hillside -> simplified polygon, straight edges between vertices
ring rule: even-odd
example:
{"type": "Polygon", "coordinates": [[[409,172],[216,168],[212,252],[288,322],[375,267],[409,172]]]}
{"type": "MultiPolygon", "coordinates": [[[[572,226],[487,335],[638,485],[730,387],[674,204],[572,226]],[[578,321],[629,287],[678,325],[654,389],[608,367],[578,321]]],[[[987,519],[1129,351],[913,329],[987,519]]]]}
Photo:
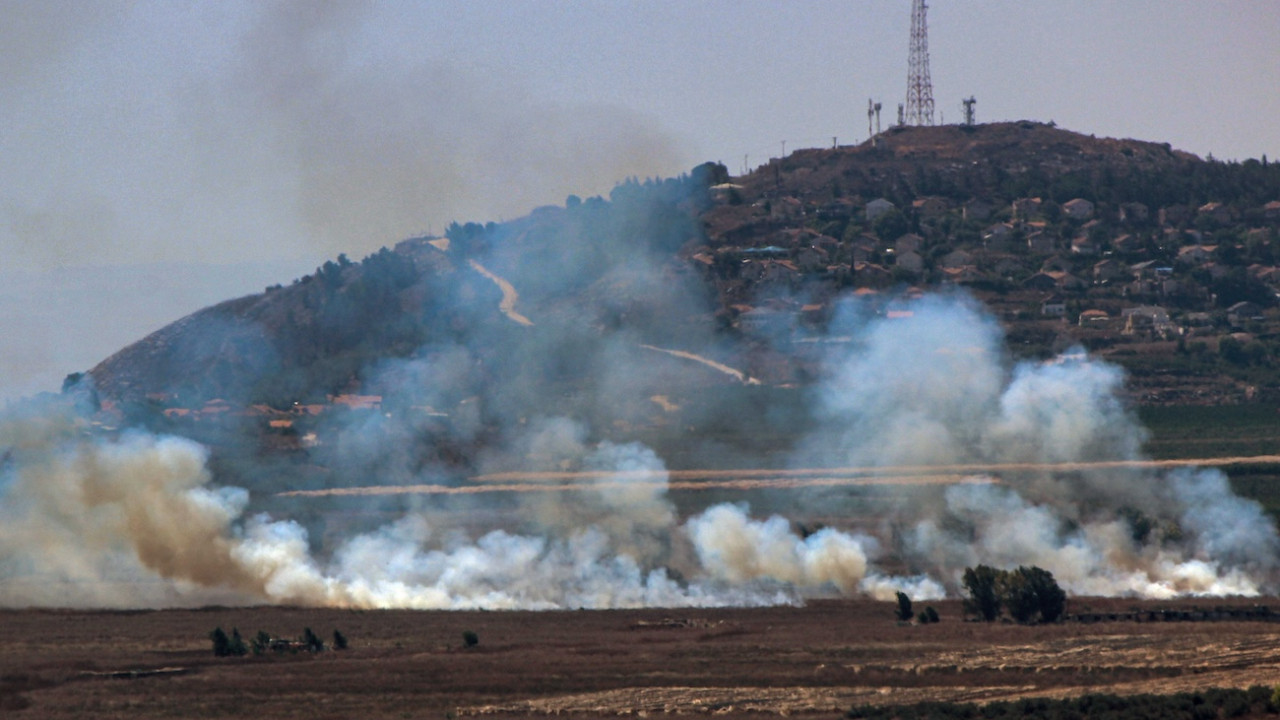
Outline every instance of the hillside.
{"type": "Polygon", "coordinates": [[[676,397],[749,379],[766,387],[804,387],[822,368],[812,340],[824,337],[838,308],[854,299],[881,316],[897,298],[933,289],[965,287],[999,319],[1013,354],[1040,359],[1077,343],[1123,365],[1130,371],[1129,392],[1137,402],[1202,404],[1272,399],[1274,392],[1276,241],[1280,218],[1280,171],[1266,162],[1226,163],[1204,160],[1157,143],[1096,138],[1037,123],[894,128],[857,147],[801,150],[732,179],[721,165],[704,164],[683,178],[622,182],[607,198],[574,198],[507,223],[452,225],[444,238],[409,239],[356,263],[341,257],[302,279],[200,311],[120,351],[89,371],[101,401],[132,417],[198,413],[211,399],[271,414],[348,395],[377,396],[382,404],[449,415],[477,397],[470,438],[518,418],[559,412],[592,419],[592,427],[653,423],[664,414],[652,395],[676,397]]]}

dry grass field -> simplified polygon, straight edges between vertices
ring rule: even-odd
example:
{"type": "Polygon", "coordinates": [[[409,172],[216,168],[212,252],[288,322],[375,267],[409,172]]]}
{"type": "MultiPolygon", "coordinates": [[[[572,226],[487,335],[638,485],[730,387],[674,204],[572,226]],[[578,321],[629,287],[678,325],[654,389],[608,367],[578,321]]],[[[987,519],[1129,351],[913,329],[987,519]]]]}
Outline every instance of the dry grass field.
{"type": "MultiPolygon", "coordinates": [[[[898,704],[926,700],[982,701],[1032,696],[1065,697],[1091,692],[1156,693],[1280,683],[1280,623],[1251,621],[1066,623],[1039,627],[962,622],[958,602],[938,602],[939,625],[898,625],[890,602],[816,601],[799,608],[537,612],[443,612],[323,610],[267,607],[115,612],[27,610],[0,611],[0,717],[31,718],[404,718],[485,717],[711,715],[729,718],[759,718],[783,715],[836,718],[854,704],[898,704]],[[348,650],[217,659],[207,634],[217,626],[250,638],[260,630],[299,637],[307,626],[328,641],[336,628],[351,641],[348,650]],[[464,631],[476,633],[480,644],[464,648],[464,631]]],[[[1072,599],[1070,611],[1120,612],[1133,608],[1191,607],[1195,604],[1072,599]]],[[[1198,606],[1253,605],[1254,601],[1207,600],[1198,606]]]]}

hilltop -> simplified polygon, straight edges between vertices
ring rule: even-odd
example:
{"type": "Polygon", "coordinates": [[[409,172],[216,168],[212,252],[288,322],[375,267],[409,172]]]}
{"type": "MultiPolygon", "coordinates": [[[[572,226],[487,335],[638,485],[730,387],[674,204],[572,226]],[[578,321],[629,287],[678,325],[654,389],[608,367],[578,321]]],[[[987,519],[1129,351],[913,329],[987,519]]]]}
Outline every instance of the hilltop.
{"type": "Polygon", "coordinates": [[[1274,391],[1276,243],[1280,219],[1280,171],[1265,160],[1225,164],[1178,151],[1165,144],[1087,136],[1040,123],[1018,122],[974,126],[896,127],[856,147],[799,150],[738,178],[710,162],[679,178],[622,181],[607,198],[575,198],[510,222],[453,224],[443,238],[412,238],[355,263],[342,256],[303,278],[197,312],[125,348],[89,371],[101,402],[133,418],[198,414],[214,399],[236,410],[256,406],[263,419],[346,396],[377,397],[380,405],[453,418],[467,406],[469,443],[514,418],[558,412],[590,418],[600,426],[650,424],[665,414],[653,396],[688,397],[711,387],[803,388],[821,369],[812,339],[823,337],[839,307],[854,297],[871,313],[888,313],[896,299],[936,289],[966,288],[999,318],[1015,356],[1043,358],[1077,344],[1124,365],[1130,372],[1129,392],[1136,402],[1214,404],[1272,399],[1274,391]],[[624,388],[628,399],[600,401],[597,387],[624,388]]]}

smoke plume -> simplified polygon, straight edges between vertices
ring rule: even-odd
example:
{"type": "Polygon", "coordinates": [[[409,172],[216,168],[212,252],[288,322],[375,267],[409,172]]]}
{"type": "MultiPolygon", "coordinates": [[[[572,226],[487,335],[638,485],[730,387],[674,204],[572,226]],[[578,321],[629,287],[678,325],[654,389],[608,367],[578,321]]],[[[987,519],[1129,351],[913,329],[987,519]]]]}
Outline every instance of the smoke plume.
{"type": "MultiPolygon", "coordinates": [[[[881,513],[859,507],[866,497],[835,487],[773,491],[763,514],[743,502],[675,500],[663,458],[645,444],[602,441],[583,418],[604,413],[612,391],[642,395],[667,376],[635,370],[642,383],[624,378],[640,341],[623,332],[585,358],[587,369],[606,358],[617,365],[584,381],[596,397],[559,406],[581,414],[511,418],[476,463],[484,471],[571,473],[582,476],[571,490],[511,493],[490,506],[478,495],[467,509],[497,513],[490,527],[471,526],[427,495],[390,524],[319,541],[304,520],[249,511],[249,492],[217,483],[201,446],[187,439],[130,431],[115,434],[90,429],[72,407],[31,403],[10,408],[0,425],[0,605],[156,606],[251,602],[367,608],[591,608],[799,603],[810,597],[862,595],[889,600],[899,590],[921,600],[957,594],[962,569],[981,563],[1003,568],[1034,564],[1050,571],[1069,593],[1164,598],[1185,595],[1252,595],[1274,591],[1280,538],[1259,505],[1235,496],[1220,471],[1190,468],[1167,472],[1091,461],[1139,460],[1145,433],[1119,398],[1123,377],[1117,369],[1075,350],[1048,362],[1010,362],[997,323],[964,296],[935,296],[902,303],[894,313],[879,315],[851,304],[837,321],[833,341],[817,386],[814,430],[792,457],[792,471],[817,466],[954,473],[957,466],[990,467],[996,476],[975,476],[959,483],[904,488],[881,513]],[[826,525],[809,533],[792,521],[820,514],[826,525]]],[[[390,426],[380,414],[356,415],[328,430],[332,443],[315,451],[338,472],[333,484],[351,486],[358,477],[402,483],[429,479],[457,485],[434,466],[397,449],[413,441],[415,426],[390,426]]],[[[477,369],[467,347],[443,347],[382,367],[380,382],[417,385],[416,401],[471,406],[480,401],[447,397],[451,386],[477,369]]],[[[495,399],[536,409],[537,387],[500,387],[495,399]]],[[[472,439],[482,424],[462,421],[455,431],[472,439]]]]}

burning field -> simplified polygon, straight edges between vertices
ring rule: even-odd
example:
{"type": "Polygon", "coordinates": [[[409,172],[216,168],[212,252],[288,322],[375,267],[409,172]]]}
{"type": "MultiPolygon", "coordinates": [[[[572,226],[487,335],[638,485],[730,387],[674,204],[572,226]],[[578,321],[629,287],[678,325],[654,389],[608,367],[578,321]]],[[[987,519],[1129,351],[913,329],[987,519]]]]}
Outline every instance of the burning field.
{"type": "MultiPolygon", "coordinates": [[[[1261,604],[1279,588],[1280,537],[1259,504],[1235,495],[1217,463],[1244,464],[1251,458],[1155,463],[1142,455],[1145,432],[1121,399],[1121,372],[1079,351],[1037,363],[1008,361],[998,324],[963,297],[925,297],[891,319],[849,313],[850,343],[832,343],[823,379],[811,390],[812,423],[779,467],[670,470],[658,451],[639,442],[601,439],[582,420],[561,415],[521,418],[475,460],[475,474],[390,470],[408,435],[373,432],[353,421],[314,458],[337,468],[328,486],[272,493],[269,513],[243,488],[220,482],[206,448],[187,438],[136,431],[93,431],[68,403],[22,405],[0,417],[0,602],[6,631],[0,654],[0,709],[38,708],[39,717],[145,717],[210,715],[412,717],[427,714],[497,717],[668,713],[738,715],[838,714],[852,705],[1181,690],[1276,682],[1272,617],[1222,613],[1215,622],[1151,622],[1157,609],[1261,604]],[[1034,626],[964,622],[960,606],[962,573],[975,565],[1045,568],[1069,595],[1068,611],[1105,621],[1034,626]],[[215,659],[208,644],[214,629],[341,632],[353,642],[345,651],[215,659]],[[938,609],[942,622],[920,626],[895,623],[891,601],[899,592],[938,609]],[[361,502],[375,502],[377,523],[342,523],[361,502]]],[[[651,406],[652,387],[634,393],[651,406]]]]}
{"type": "MultiPolygon", "coordinates": [[[[832,345],[824,377],[812,392],[814,428],[795,445],[785,468],[670,471],[656,451],[639,443],[598,440],[580,420],[561,416],[528,419],[477,460],[481,475],[396,477],[395,485],[371,486],[355,471],[325,489],[280,494],[275,515],[252,511],[249,491],[218,483],[201,446],[187,439],[140,432],[91,434],[68,408],[25,408],[8,413],[0,427],[5,453],[0,472],[0,605],[138,608],[271,604],[360,609],[570,609],[736,607],[800,604],[825,597],[892,599],[899,590],[924,601],[957,596],[965,567],[1034,565],[1050,571],[1069,595],[1150,598],[1263,595],[1277,590],[1278,535],[1259,504],[1233,495],[1224,473],[1206,465],[1151,462],[1142,456],[1144,431],[1120,399],[1121,372],[1078,351],[1040,363],[1009,363],[998,324],[964,297],[936,296],[910,301],[893,319],[850,312],[844,320],[856,342],[832,345]],[[377,493],[413,494],[384,525],[313,537],[306,521],[314,496],[357,496],[377,493]]],[[[396,448],[352,425],[334,444],[347,457],[388,457],[396,448]]]]}

